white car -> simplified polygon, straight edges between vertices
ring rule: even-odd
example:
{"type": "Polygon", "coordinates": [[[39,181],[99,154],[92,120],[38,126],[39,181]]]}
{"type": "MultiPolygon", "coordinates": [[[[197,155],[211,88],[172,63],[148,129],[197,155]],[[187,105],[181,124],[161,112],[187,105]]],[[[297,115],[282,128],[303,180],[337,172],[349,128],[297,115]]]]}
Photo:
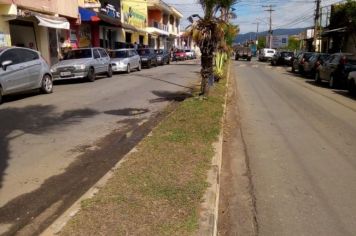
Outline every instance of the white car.
{"type": "Polygon", "coordinates": [[[276,52],[276,50],[274,49],[268,48],[265,48],[261,49],[259,56],[259,61],[267,61],[272,59],[276,52]]]}
{"type": "Polygon", "coordinates": [[[111,56],[112,69],[114,72],[123,72],[130,73],[132,69],[137,69],[139,72],[141,69],[141,57],[140,57],[135,49],[118,49],[109,52],[110,58],[111,56]]]}

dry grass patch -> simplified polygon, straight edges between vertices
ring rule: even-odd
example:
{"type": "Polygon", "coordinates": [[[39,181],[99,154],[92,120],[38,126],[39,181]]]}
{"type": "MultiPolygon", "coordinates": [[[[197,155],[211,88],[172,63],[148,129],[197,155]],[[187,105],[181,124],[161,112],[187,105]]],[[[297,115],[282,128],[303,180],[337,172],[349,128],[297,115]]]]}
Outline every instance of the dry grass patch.
{"type": "Polygon", "coordinates": [[[115,173],[113,177],[99,193],[91,199],[83,201],[81,210],[67,225],[61,233],[63,235],[190,235],[195,233],[198,227],[199,207],[204,193],[207,187],[206,176],[211,163],[211,159],[214,154],[212,144],[216,141],[220,131],[225,91],[225,81],[221,81],[212,90],[209,98],[203,100],[196,97],[187,99],[158,126],[154,130],[151,136],[147,137],[140,144],[137,152],[132,153],[129,157],[115,173]]]}

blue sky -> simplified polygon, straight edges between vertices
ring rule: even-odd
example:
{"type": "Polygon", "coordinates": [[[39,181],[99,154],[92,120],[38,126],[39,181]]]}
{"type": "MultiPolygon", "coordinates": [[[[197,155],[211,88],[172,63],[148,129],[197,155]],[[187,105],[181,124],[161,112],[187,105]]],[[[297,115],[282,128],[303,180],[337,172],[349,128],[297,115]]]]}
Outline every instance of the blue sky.
{"type": "MultiPolygon", "coordinates": [[[[315,0],[238,0],[238,3],[233,7],[236,9],[237,19],[232,20],[232,22],[239,25],[241,33],[254,32],[257,30],[257,25],[253,23],[259,22],[259,32],[268,30],[269,13],[263,10],[267,10],[261,6],[265,5],[275,5],[272,20],[273,28],[290,28],[307,27],[313,25],[313,21],[315,5],[315,0]]],[[[183,13],[184,19],[181,26],[185,27],[188,25],[188,21],[184,20],[189,16],[196,13],[203,14],[200,5],[193,0],[164,0],[169,4],[174,6],[183,13]]],[[[340,1],[341,0],[322,0],[322,6],[326,6],[340,1]]]]}

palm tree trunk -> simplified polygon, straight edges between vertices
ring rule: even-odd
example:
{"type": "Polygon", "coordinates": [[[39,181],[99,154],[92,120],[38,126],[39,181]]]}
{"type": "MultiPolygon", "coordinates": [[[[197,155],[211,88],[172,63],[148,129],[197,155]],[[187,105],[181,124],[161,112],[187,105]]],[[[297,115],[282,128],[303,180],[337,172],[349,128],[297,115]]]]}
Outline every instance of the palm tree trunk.
{"type": "Polygon", "coordinates": [[[201,74],[202,78],[201,87],[201,95],[209,95],[209,90],[210,86],[209,83],[209,79],[212,75],[213,77],[213,55],[207,54],[208,53],[203,53],[201,57],[201,67],[202,65],[201,74]]]}

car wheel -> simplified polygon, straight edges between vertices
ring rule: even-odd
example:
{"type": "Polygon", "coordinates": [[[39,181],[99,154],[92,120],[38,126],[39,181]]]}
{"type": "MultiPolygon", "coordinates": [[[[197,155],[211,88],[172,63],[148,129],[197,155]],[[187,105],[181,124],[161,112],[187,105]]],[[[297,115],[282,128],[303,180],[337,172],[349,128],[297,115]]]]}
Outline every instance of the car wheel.
{"type": "Polygon", "coordinates": [[[170,59],[167,60],[167,65],[171,64],[170,63],[170,59]]]}
{"type": "Polygon", "coordinates": [[[335,75],[331,75],[329,81],[329,87],[331,88],[335,88],[336,86],[336,82],[334,76],[335,75]]]}
{"type": "Polygon", "coordinates": [[[292,64],[291,70],[294,74],[295,73],[295,69],[293,65],[292,64]]]}
{"type": "Polygon", "coordinates": [[[88,73],[87,78],[89,82],[94,82],[96,78],[95,72],[94,68],[91,67],[91,69],[90,67],[88,73]]]}
{"type": "Polygon", "coordinates": [[[3,94],[2,89],[0,86],[0,104],[2,104],[2,99],[3,95],[1,94],[3,94]]]}
{"type": "Polygon", "coordinates": [[[53,91],[53,81],[50,75],[47,74],[43,76],[41,83],[41,89],[42,93],[47,94],[52,93],[53,91]]]}
{"type": "MultiPolygon", "coordinates": [[[[356,95],[356,87],[354,79],[349,79],[348,84],[348,90],[350,94],[355,95],[356,95]]],[[[1,94],[1,90],[0,92],[1,94]]],[[[0,101],[1,104],[1,100],[0,101]]],[[[1,99],[1,96],[0,98],[1,99]]]]}
{"type": "Polygon", "coordinates": [[[314,78],[315,83],[320,84],[321,80],[320,78],[320,74],[317,72],[316,71],[314,78]]]}
{"type": "Polygon", "coordinates": [[[141,62],[139,62],[138,69],[138,71],[141,71],[142,67],[141,62]]]}
{"type": "Polygon", "coordinates": [[[107,74],[107,77],[110,78],[113,76],[112,66],[109,66],[107,74]]]}
{"type": "Polygon", "coordinates": [[[150,68],[152,67],[151,62],[152,61],[148,61],[147,63],[147,67],[150,68]]]}
{"type": "Polygon", "coordinates": [[[130,64],[127,65],[126,73],[129,74],[131,71],[130,64]]]}

